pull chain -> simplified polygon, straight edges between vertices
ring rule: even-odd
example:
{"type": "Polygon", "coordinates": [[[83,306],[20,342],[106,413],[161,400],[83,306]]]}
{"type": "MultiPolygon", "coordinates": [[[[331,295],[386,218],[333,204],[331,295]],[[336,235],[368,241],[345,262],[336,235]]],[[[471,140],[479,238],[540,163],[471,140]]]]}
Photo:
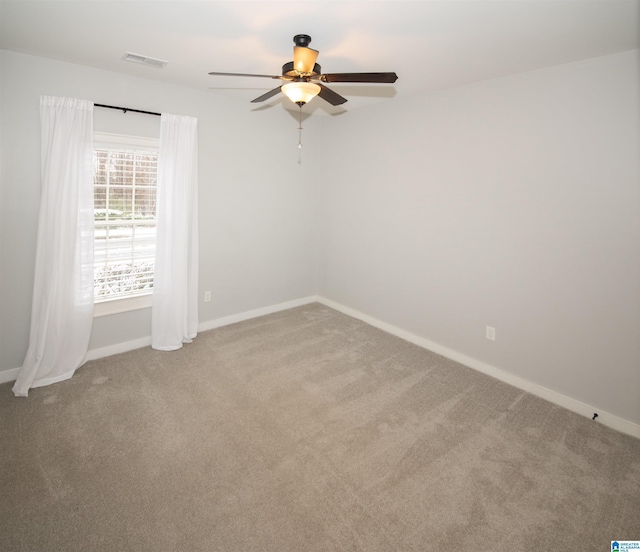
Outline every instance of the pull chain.
{"type": "Polygon", "coordinates": [[[298,128],[299,132],[298,153],[298,164],[301,164],[302,141],[302,105],[300,105],[299,108],[300,109],[299,114],[299,126],[298,128]]]}

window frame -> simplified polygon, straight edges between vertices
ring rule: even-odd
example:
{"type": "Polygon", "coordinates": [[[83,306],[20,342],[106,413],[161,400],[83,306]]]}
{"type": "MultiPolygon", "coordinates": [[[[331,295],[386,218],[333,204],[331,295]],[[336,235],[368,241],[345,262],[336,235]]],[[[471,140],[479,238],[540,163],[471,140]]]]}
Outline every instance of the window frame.
{"type": "MultiPolygon", "coordinates": [[[[134,149],[138,151],[148,151],[159,152],[159,138],[135,136],[94,131],[93,136],[93,151],[97,148],[118,149],[134,149]]],[[[96,302],[94,297],[94,318],[120,313],[149,308],[152,306],[152,299],[153,289],[147,293],[130,297],[123,297],[105,300],[96,302]]]]}

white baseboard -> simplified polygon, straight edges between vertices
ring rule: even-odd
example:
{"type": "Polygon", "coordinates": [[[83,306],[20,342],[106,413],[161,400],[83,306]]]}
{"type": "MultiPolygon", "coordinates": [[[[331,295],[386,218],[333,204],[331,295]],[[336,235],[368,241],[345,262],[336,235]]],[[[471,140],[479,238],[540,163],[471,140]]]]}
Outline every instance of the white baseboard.
{"type": "Polygon", "coordinates": [[[415,335],[402,329],[323,297],[319,296],[316,301],[327,306],[405,340],[467,366],[548,401],[581,415],[591,418],[596,411],[598,415],[598,422],[626,434],[640,438],[640,425],[634,423],[572,398],[524,379],[508,372],[421,337],[415,335]]]}
{"type": "Polygon", "coordinates": [[[87,353],[85,360],[88,361],[110,356],[149,346],[151,345],[151,336],[141,338],[104,347],[90,350],[87,353]]]}
{"type": "MultiPolygon", "coordinates": [[[[85,358],[85,361],[93,360],[118,354],[145,347],[151,345],[151,338],[149,337],[139,339],[112,345],[106,347],[89,350],[85,358]]],[[[17,379],[21,367],[16,368],[0,371],[0,384],[13,381],[17,379]]]]}
{"type": "MultiPolygon", "coordinates": [[[[201,332],[308,304],[318,302],[405,340],[465,365],[576,413],[591,418],[594,412],[598,412],[598,421],[604,425],[640,439],[640,425],[634,423],[550,389],[546,388],[503,370],[421,337],[321,296],[310,296],[200,323],[197,331],[201,332]]],[[[151,336],[88,351],[86,359],[93,360],[149,346],[151,342],[151,336]]],[[[0,384],[16,380],[20,368],[0,371],[0,384]]]]}
{"type": "Polygon", "coordinates": [[[20,368],[11,369],[0,371],[0,384],[9,382],[14,381],[17,379],[20,368]]]}
{"type": "MultiPolygon", "coordinates": [[[[198,331],[201,332],[265,315],[312,303],[317,301],[317,296],[311,296],[302,298],[245,312],[205,322],[199,324],[198,331]]],[[[100,348],[89,350],[86,356],[86,361],[94,360],[146,347],[151,345],[151,336],[145,337],[100,348]]],[[[13,381],[17,379],[20,368],[17,368],[0,371],[0,384],[13,381]]]]}
{"type": "MultiPolygon", "coordinates": [[[[257,317],[312,303],[317,301],[317,296],[311,296],[245,312],[234,315],[199,323],[198,331],[201,332],[257,317]]],[[[151,336],[143,338],[88,351],[86,360],[93,360],[149,346],[151,345],[151,336]]]]}
{"type": "Polygon", "coordinates": [[[201,322],[198,329],[200,332],[209,330],[239,322],[254,318],[286,310],[319,301],[317,296],[309,296],[307,297],[298,299],[245,312],[205,322],[201,322]]]}

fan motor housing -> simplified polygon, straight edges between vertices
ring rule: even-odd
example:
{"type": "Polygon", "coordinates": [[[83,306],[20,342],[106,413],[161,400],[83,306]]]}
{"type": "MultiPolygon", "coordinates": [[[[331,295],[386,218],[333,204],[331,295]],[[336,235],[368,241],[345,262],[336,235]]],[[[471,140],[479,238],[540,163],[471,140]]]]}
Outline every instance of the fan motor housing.
{"type": "MultiPolygon", "coordinates": [[[[294,63],[293,61],[286,63],[282,66],[282,76],[292,77],[296,78],[301,76],[299,72],[294,69],[294,63]]],[[[318,77],[321,73],[321,67],[318,63],[314,64],[312,73],[303,75],[306,77],[310,77],[313,78],[318,77]]]]}

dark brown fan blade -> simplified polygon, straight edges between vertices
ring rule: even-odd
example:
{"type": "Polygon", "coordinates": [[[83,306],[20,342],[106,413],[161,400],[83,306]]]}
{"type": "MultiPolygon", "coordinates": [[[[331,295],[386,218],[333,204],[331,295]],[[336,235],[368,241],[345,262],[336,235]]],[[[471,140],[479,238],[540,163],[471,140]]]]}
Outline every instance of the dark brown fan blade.
{"type": "Polygon", "coordinates": [[[347,102],[347,99],[325,86],[319,83],[321,89],[318,96],[326,101],[332,105],[336,106],[347,102]]]}
{"type": "Polygon", "coordinates": [[[277,87],[257,98],[256,98],[250,102],[253,103],[257,103],[262,102],[274,96],[280,92],[281,92],[281,87],[277,87]]]}
{"type": "Polygon", "coordinates": [[[395,83],[398,77],[395,72],[377,72],[373,73],[344,73],[324,74],[319,77],[324,82],[330,83],[337,82],[350,82],[373,83],[395,83]]]}
{"type": "Polygon", "coordinates": [[[285,80],[290,80],[286,77],[280,76],[265,75],[257,74],[242,74],[238,73],[216,72],[209,72],[208,75],[219,76],[231,76],[250,77],[254,77],[267,78],[285,80]]]}

